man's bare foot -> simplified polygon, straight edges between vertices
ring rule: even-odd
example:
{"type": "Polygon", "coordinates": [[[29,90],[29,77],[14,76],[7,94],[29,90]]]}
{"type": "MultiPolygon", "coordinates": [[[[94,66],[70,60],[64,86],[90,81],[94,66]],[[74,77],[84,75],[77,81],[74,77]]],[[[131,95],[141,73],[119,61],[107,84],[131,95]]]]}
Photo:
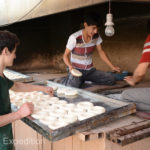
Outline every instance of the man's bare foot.
{"type": "Polygon", "coordinates": [[[132,76],[128,76],[123,79],[129,84],[129,85],[134,86],[135,84],[132,76]]]}

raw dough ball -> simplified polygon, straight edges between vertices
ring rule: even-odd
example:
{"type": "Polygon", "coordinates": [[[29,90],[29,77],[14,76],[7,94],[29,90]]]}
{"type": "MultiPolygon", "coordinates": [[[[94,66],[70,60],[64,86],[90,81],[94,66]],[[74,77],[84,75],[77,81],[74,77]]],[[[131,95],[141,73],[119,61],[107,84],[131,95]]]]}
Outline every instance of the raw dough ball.
{"type": "Polygon", "coordinates": [[[57,120],[57,118],[55,117],[50,116],[52,117],[45,117],[40,119],[39,121],[44,124],[47,125],[51,124],[49,123],[55,123],[57,120]]]}
{"type": "Polygon", "coordinates": [[[57,97],[51,97],[50,100],[54,100],[58,101],[60,99],[57,97]]]}
{"type": "Polygon", "coordinates": [[[66,104],[64,108],[65,110],[70,111],[75,109],[76,107],[76,105],[72,103],[68,103],[70,104],[66,104]]]}
{"type": "Polygon", "coordinates": [[[63,109],[58,109],[57,108],[56,113],[59,115],[57,116],[62,115],[64,116],[66,113],[67,115],[67,111],[63,109]]]}
{"type": "Polygon", "coordinates": [[[89,108],[93,107],[93,103],[86,101],[84,102],[79,102],[77,105],[78,108],[89,108]]]}
{"type": "Polygon", "coordinates": [[[66,96],[65,95],[65,92],[68,90],[64,88],[58,88],[57,91],[57,96],[62,97],[66,96]]]}
{"type": "Polygon", "coordinates": [[[105,112],[106,111],[104,107],[100,106],[95,106],[91,109],[87,111],[90,112],[91,112],[95,114],[101,114],[105,112]]]}
{"type": "Polygon", "coordinates": [[[74,98],[78,95],[78,91],[77,90],[73,90],[69,89],[65,92],[65,97],[68,98],[74,98]]]}
{"type": "Polygon", "coordinates": [[[82,72],[80,72],[80,71],[76,69],[72,69],[71,72],[72,75],[77,77],[81,77],[82,76],[82,72]]]}
{"type": "Polygon", "coordinates": [[[70,123],[76,122],[78,120],[78,116],[76,115],[75,115],[71,114],[73,115],[69,114],[67,115],[66,115],[63,117],[59,117],[59,119],[61,122],[65,122],[69,124],[70,123]]]}
{"type": "Polygon", "coordinates": [[[95,116],[95,114],[89,113],[81,113],[79,114],[78,115],[78,120],[81,120],[79,121],[87,119],[91,117],[95,116]]]}
{"type": "Polygon", "coordinates": [[[59,100],[59,102],[58,100],[56,104],[60,105],[64,105],[67,104],[67,101],[63,100],[59,100]]]}

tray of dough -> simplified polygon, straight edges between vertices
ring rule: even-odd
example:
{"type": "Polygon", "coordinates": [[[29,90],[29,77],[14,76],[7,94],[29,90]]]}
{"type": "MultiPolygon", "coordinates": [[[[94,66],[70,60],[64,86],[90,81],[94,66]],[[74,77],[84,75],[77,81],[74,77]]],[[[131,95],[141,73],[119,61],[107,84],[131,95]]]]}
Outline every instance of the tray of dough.
{"type": "Polygon", "coordinates": [[[4,72],[3,72],[6,77],[11,80],[21,82],[29,82],[33,81],[33,77],[26,75],[23,74],[9,69],[5,69],[4,72]]]}
{"type": "Polygon", "coordinates": [[[94,93],[79,89],[70,87],[67,87],[57,83],[52,82],[48,80],[47,85],[52,87],[55,90],[53,98],[41,92],[30,92],[26,93],[20,92],[10,92],[10,96],[12,104],[18,108],[25,102],[32,102],[34,105],[34,111],[32,115],[23,119],[22,120],[31,127],[49,140],[52,141],[57,141],[74,134],[95,128],[108,123],[109,122],[119,118],[133,113],[136,111],[135,104],[131,103],[127,103],[119,101],[99,95],[94,93]]]}

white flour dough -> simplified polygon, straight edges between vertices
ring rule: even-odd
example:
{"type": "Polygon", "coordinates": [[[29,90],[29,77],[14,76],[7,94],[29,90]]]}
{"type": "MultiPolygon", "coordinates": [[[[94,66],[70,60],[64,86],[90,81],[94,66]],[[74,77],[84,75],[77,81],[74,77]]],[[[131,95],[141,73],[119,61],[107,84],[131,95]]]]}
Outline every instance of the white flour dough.
{"type": "Polygon", "coordinates": [[[82,72],[80,72],[80,71],[76,69],[72,69],[71,72],[72,75],[77,77],[81,77],[82,76],[82,72]]]}

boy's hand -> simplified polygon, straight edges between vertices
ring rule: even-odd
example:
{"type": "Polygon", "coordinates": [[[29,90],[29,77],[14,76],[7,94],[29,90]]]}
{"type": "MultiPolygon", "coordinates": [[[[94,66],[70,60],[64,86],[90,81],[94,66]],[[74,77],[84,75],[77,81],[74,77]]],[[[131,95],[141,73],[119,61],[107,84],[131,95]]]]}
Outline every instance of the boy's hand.
{"type": "Polygon", "coordinates": [[[49,94],[50,96],[54,96],[53,95],[54,92],[52,87],[44,87],[44,88],[43,92],[49,94]]]}
{"type": "Polygon", "coordinates": [[[26,102],[28,103],[24,103],[20,108],[18,111],[19,116],[22,118],[23,118],[30,115],[30,113],[31,115],[34,109],[34,105],[30,102],[26,102]]]}
{"type": "Polygon", "coordinates": [[[120,72],[120,67],[118,67],[114,66],[112,69],[112,71],[120,72]]]}
{"type": "Polygon", "coordinates": [[[69,66],[69,69],[70,73],[73,68],[72,66],[69,66]]]}

